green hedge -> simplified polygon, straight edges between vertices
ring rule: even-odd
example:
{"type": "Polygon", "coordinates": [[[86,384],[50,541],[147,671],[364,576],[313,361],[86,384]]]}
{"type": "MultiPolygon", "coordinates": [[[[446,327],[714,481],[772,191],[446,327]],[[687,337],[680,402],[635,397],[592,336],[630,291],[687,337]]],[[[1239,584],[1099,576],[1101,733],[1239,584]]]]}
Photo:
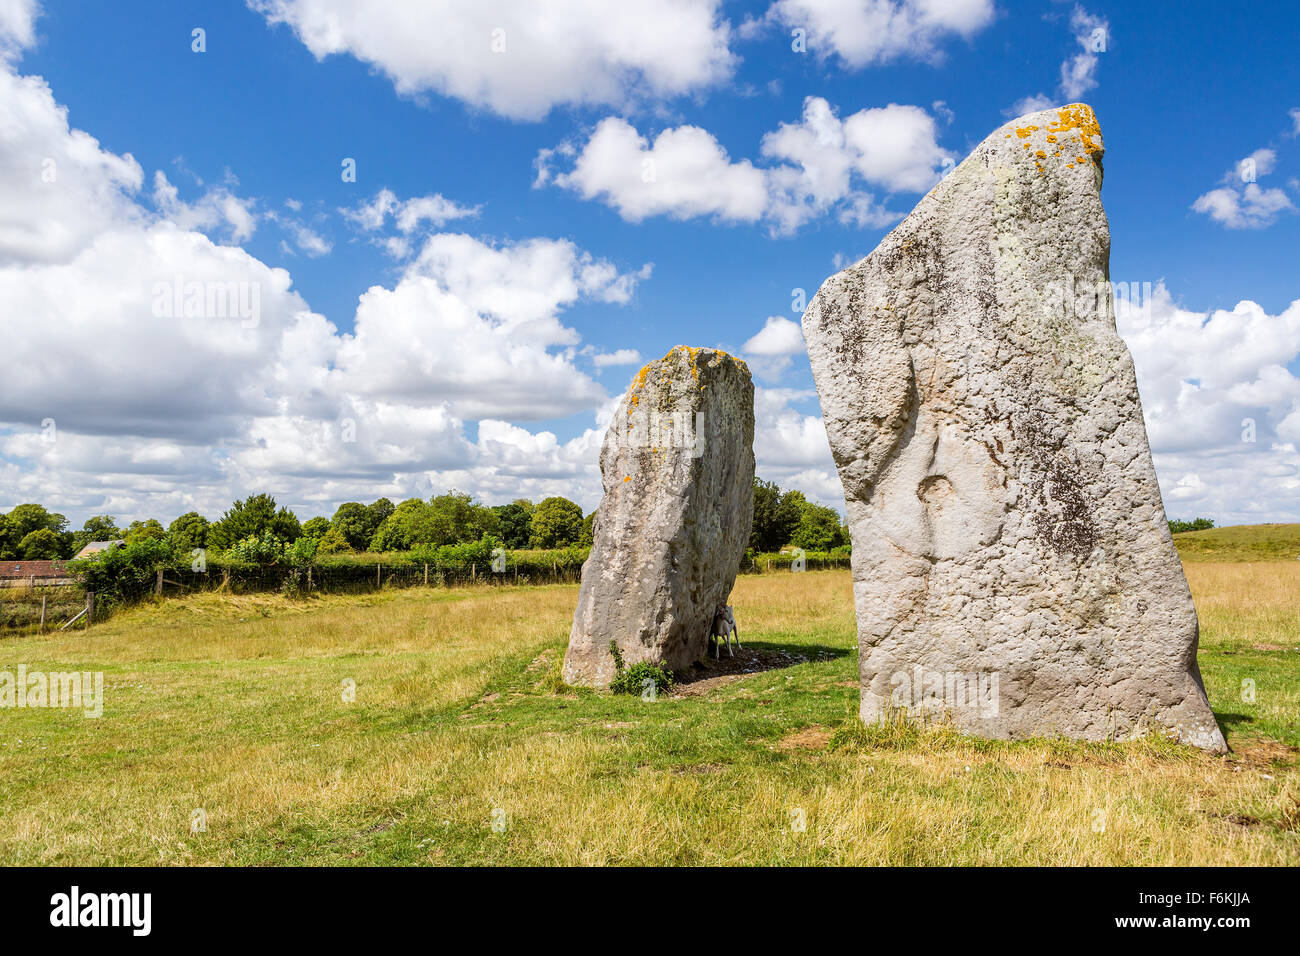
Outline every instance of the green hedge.
{"type": "MultiPolygon", "coordinates": [[[[779,571],[793,571],[795,563],[799,558],[799,554],[792,550],[775,553],[756,553],[750,550],[746,554],[741,566],[741,573],[763,573],[779,571]]],[[[851,567],[851,549],[847,547],[841,547],[826,551],[807,551],[803,553],[804,570],[819,570],[851,567]]]]}
{"type": "MultiPolygon", "coordinates": [[[[476,543],[417,548],[407,552],[315,555],[313,548],[300,545],[276,548],[264,542],[250,541],[228,552],[208,552],[198,557],[174,554],[162,541],[143,541],[68,564],[71,571],[80,578],[85,588],[96,593],[97,606],[105,609],[139,600],[154,592],[161,569],[164,593],[193,590],[221,589],[242,593],[269,591],[300,593],[311,591],[362,591],[385,587],[446,586],[468,584],[537,584],[578,582],[590,548],[578,546],[551,550],[505,550],[497,540],[486,538],[476,543]],[[260,555],[263,560],[248,560],[248,554],[260,555]]],[[[747,552],[739,567],[742,574],[793,570],[799,554],[789,551],[766,554],[747,552]]],[[[804,570],[850,567],[849,549],[840,548],[827,552],[805,552],[804,570]]]]}

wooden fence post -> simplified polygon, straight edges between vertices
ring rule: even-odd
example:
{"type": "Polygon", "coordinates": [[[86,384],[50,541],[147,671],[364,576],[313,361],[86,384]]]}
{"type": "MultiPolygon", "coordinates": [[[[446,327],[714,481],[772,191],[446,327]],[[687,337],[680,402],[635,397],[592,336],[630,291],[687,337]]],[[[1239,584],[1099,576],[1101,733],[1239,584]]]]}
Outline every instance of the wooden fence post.
{"type": "Polygon", "coordinates": [[[476,581],[476,564],[472,562],[471,567],[471,579],[472,583],[476,581]]]}
{"type": "Polygon", "coordinates": [[[382,581],[381,580],[382,565],[379,563],[377,563],[377,588],[381,586],[382,581]]]}
{"type": "Polygon", "coordinates": [[[86,614],[87,620],[86,627],[88,630],[93,622],[94,606],[94,592],[87,592],[87,603],[86,607],[87,615],[86,614]]]}
{"type": "Polygon", "coordinates": [[[428,564],[426,561],[423,565],[423,582],[426,589],[428,585],[428,564]]]}
{"type": "Polygon", "coordinates": [[[45,624],[46,614],[46,595],[43,594],[42,597],[40,623],[40,633],[43,633],[45,624]]]}
{"type": "Polygon", "coordinates": [[[163,588],[163,570],[161,567],[157,569],[154,591],[155,596],[161,596],[163,588]]]}

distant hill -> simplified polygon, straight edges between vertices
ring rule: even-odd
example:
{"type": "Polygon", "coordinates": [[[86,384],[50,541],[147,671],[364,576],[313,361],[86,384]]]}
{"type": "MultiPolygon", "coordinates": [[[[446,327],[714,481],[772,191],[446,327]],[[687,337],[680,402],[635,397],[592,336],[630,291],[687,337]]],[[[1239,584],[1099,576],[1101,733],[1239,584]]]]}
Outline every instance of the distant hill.
{"type": "Polygon", "coordinates": [[[1198,531],[1184,532],[1172,536],[1181,558],[1186,562],[1199,561],[1221,561],[1234,562],[1288,560],[1294,561],[1300,558],[1300,524],[1261,524],[1224,527],[1198,531]]]}

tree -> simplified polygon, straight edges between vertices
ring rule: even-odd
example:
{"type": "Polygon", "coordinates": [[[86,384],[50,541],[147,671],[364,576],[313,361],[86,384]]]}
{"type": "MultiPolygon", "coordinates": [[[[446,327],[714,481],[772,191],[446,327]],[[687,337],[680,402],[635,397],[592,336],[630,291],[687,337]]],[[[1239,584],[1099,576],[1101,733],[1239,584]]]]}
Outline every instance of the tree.
{"type": "Polygon", "coordinates": [[[506,505],[497,506],[492,509],[498,518],[498,533],[508,549],[528,548],[531,532],[531,521],[534,508],[531,502],[523,498],[506,505]]]}
{"type": "Polygon", "coordinates": [[[19,542],[33,531],[45,529],[57,534],[62,533],[67,525],[67,520],[63,515],[50,512],[39,504],[28,503],[18,505],[8,514],[6,523],[8,534],[19,542]]]}
{"type": "Polygon", "coordinates": [[[205,517],[196,512],[192,511],[181,515],[168,526],[168,534],[174,553],[188,557],[193,550],[207,547],[211,524],[205,517]]]}
{"type": "Polygon", "coordinates": [[[305,534],[292,544],[286,547],[284,551],[284,558],[290,566],[301,569],[314,564],[319,544],[318,539],[305,534]]]}
{"type": "Polygon", "coordinates": [[[775,546],[770,550],[776,550],[790,543],[808,504],[807,499],[801,491],[791,490],[781,494],[775,509],[772,531],[775,546]]]}
{"type": "Polygon", "coordinates": [[[208,542],[210,546],[223,550],[229,549],[236,543],[250,536],[259,537],[268,530],[283,542],[292,542],[302,535],[301,526],[296,516],[286,508],[277,509],[275,499],[268,494],[259,494],[234,502],[229,510],[210,528],[208,542]]]}
{"type": "Polygon", "coordinates": [[[45,560],[59,558],[63,547],[63,542],[59,534],[47,528],[38,528],[25,535],[20,542],[18,550],[23,560],[45,560]]]}
{"type": "Polygon", "coordinates": [[[566,547],[577,543],[582,532],[583,512],[580,506],[564,497],[548,497],[538,504],[532,517],[530,545],[537,548],[553,548],[566,547]]]}
{"type": "Polygon", "coordinates": [[[807,502],[790,542],[800,548],[811,551],[826,551],[845,543],[839,515],[834,509],[807,502]]]}
{"type": "Polygon", "coordinates": [[[279,539],[287,544],[291,544],[303,535],[300,521],[294,513],[285,507],[281,507],[276,513],[271,522],[271,530],[279,539]]]}
{"type": "Polygon", "coordinates": [[[493,510],[475,503],[471,495],[452,490],[444,494],[432,498],[429,503],[434,513],[445,519],[450,528],[450,540],[436,543],[462,543],[477,542],[485,536],[498,536],[499,518],[493,510]]]}
{"type": "Polygon", "coordinates": [[[578,542],[579,546],[590,547],[594,544],[594,523],[597,511],[593,509],[593,512],[586,516],[583,522],[578,542]]]}
{"type": "Polygon", "coordinates": [[[330,527],[330,523],[329,519],[319,516],[310,519],[302,524],[302,528],[303,536],[314,539],[319,541],[330,527]]]}
{"type": "Polygon", "coordinates": [[[91,516],[84,522],[82,530],[73,533],[72,540],[72,554],[76,554],[89,543],[123,539],[123,533],[116,525],[114,516],[108,515],[91,516]]]}
{"type": "Polygon", "coordinates": [[[450,520],[447,515],[434,509],[429,503],[417,498],[404,500],[375,532],[370,542],[371,549],[377,551],[405,551],[419,545],[438,545],[452,543],[453,538],[450,520]]]}
{"type": "Polygon", "coordinates": [[[331,525],[320,539],[316,553],[320,555],[325,555],[350,552],[352,548],[339,530],[331,525]]]}
{"type": "Polygon", "coordinates": [[[776,530],[777,508],[780,497],[780,490],[775,483],[764,481],[756,477],[754,481],[754,508],[749,547],[758,552],[770,552],[778,550],[784,541],[778,540],[779,536],[776,530]]]}
{"type": "Polygon", "coordinates": [[[775,552],[791,542],[808,503],[802,492],[792,490],[782,493],[776,484],[754,478],[754,510],[749,547],[758,552],[775,552]]]}
{"type": "Polygon", "coordinates": [[[391,500],[385,497],[381,497],[367,507],[367,512],[370,523],[370,531],[372,535],[395,510],[395,507],[391,500]]]}
{"type": "Polygon", "coordinates": [[[165,540],[167,536],[167,531],[157,519],[151,518],[143,521],[133,521],[128,527],[125,533],[125,539],[128,544],[143,540],[165,540]]]}
{"type": "Polygon", "coordinates": [[[358,502],[345,502],[339,506],[330,522],[332,528],[340,534],[352,550],[365,550],[373,531],[370,524],[370,514],[366,506],[358,502]]]}
{"type": "Polygon", "coordinates": [[[1215,527],[1215,523],[1212,519],[1202,518],[1197,518],[1191,521],[1171,519],[1168,522],[1171,533],[1175,534],[1192,531],[1208,530],[1215,527]]]}
{"type": "Polygon", "coordinates": [[[47,530],[54,534],[58,542],[58,548],[53,557],[70,556],[73,539],[73,534],[65,534],[67,520],[63,515],[50,512],[39,504],[27,503],[18,505],[6,515],[0,533],[0,557],[11,559],[25,558],[22,543],[28,535],[37,530],[47,530]]]}

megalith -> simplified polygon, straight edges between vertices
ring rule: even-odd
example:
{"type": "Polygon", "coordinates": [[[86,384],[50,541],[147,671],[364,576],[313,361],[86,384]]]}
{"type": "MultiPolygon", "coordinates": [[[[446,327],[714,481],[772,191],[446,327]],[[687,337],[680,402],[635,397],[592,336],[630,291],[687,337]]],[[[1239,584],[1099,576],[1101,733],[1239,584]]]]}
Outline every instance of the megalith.
{"type": "Polygon", "coordinates": [[[1197,671],[1197,615],[1167,524],[1152,462],[1131,358],[1116,329],[1109,283],[1109,232],[1101,200],[1103,148],[1101,131],[1090,107],[1077,104],[1029,114],[998,129],[947,175],[865,259],[828,279],[806,309],[803,326],[831,449],[844,489],[850,534],[860,653],[861,717],[870,723],[893,713],[941,715],[966,733],[998,738],[1059,735],[1088,740],[1123,739],[1160,731],[1214,752],[1227,750],[1197,671]]]}
{"type": "Polygon", "coordinates": [[[753,385],[746,363],[718,350],[677,346],[662,359],[646,365],[633,380],[604,438],[600,459],[604,495],[594,519],[593,546],[583,570],[579,597],[563,667],[564,680],[577,685],[607,686],[616,672],[609,646],[613,641],[627,666],[644,660],[678,670],[704,657],[716,606],[727,603],[747,545],[752,523],[754,462],[753,447],[754,416],[753,385]]]}

